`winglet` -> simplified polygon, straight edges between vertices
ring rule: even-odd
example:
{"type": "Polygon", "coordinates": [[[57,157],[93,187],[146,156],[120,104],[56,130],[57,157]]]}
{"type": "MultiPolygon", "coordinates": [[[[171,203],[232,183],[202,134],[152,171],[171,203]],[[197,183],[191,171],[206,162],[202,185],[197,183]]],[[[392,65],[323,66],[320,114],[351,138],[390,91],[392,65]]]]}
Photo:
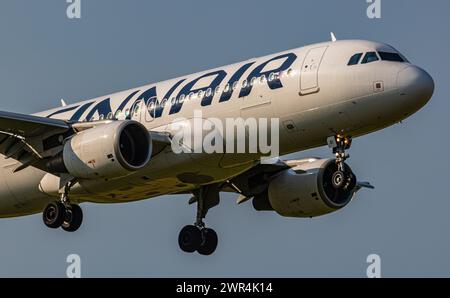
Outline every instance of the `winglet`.
{"type": "Polygon", "coordinates": [[[65,103],[64,99],[61,99],[61,106],[63,107],[67,106],[66,101],[65,103]]]}
{"type": "Polygon", "coordinates": [[[337,40],[337,39],[334,33],[332,32],[330,32],[331,37],[331,41],[334,42],[337,40]]]}

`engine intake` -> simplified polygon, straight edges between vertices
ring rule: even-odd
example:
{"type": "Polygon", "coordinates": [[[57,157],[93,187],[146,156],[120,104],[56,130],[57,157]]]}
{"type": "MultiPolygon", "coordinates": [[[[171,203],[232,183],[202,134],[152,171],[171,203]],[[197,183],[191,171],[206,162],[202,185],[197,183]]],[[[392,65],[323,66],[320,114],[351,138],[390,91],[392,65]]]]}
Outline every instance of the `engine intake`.
{"type": "MultiPolygon", "coordinates": [[[[336,188],[333,184],[333,175],[338,169],[334,159],[309,159],[298,161],[298,164],[290,169],[284,171],[277,176],[269,183],[268,192],[268,200],[275,211],[283,216],[294,217],[313,217],[323,215],[340,209],[348,204],[351,200],[354,194],[354,184],[350,187],[346,187],[336,188]]],[[[349,166],[345,164],[346,172],[351,174],[356,179],[349,166]]]]}
{"type": "Polygon", "coordinates": [[[132,171],[138,170],[147,164],[150,159],[151,153],[151,144],[150,135],[146,128],[141,124],[137,122],[133,122],[122,126],[118,133],[119,135],[119,141],[114,144],[116,145],[115,152],[117,157],[122,166],[132,171]]]}
{"type": "Polygon", "coordinates": [[[146,166],[150,160],[152,149],[152,143],[150,135],[146,128],[138,122],[130,120],[124,121],[115,121],[85,130],[78,133],[68,140],[64,145],[62,154],[52,159],[47,163],[47,167],[52,171],[58,173],[66,172],[75,177],[89,179],[123,177],[146,166]]]}

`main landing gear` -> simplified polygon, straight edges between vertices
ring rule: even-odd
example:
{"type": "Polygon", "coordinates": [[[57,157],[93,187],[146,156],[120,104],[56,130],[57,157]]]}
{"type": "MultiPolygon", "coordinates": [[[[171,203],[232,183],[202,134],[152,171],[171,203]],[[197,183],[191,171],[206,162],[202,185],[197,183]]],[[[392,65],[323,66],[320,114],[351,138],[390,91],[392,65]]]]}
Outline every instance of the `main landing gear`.
{"type": "Polygon", "coordinates": [[[214,230],[206,227],[203,221],[208,210],[218,204],[220,200],[218,186],[216,185],[208,185],[210,186],[205,186],[198,189],[193,192],[193,196],[188,203],[197,203],[197,213],[195,225],[187,225],[179,232],[178,242],[181,249],[185,252],[191,253],[196,251],[202,255],[210,255],[216,250],[218,242],[218,236],[214,230]]]}
{"type": "Polygon", "coordinates": [[[335,135],[327,138],[327,142],[329,147],[333,149],[333,155],[334,153],[336,158],[335,160],[337,168],[332,177],[332,184],[335,189],[351,190],[355,187],[357,182],[356,177],[351,170],[345,163],[345,160],[349,158],[349,155],[344,152],[351,147],[352,139],[350,136],[335,135]]]}
{"type": "Polygon", "coordinates": [[[68,182],[64,187],[64,191],[61,195],[61,200],[52,202],[47,205],[43,212],[43,219],[44,223],[47,227],[55,229],[60,227],[64,230],[68,232],[73,232],[77,230],[81,226],[83,218],[82,210],[79,205],[70,203],[68,194],[72,183],[68,182]]]}

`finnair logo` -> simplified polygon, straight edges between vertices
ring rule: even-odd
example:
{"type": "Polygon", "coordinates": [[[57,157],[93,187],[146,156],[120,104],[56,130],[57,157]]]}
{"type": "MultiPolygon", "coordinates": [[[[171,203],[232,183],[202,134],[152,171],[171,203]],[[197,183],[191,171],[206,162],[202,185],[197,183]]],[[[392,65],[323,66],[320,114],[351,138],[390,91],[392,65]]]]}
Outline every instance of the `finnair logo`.
{"type": "Polygon", "coordinates": [[[212,71],[193,78],[186,78],[175,81],[171,86],[152,86],[145,90],[135,90],[119,101],[115,98],[108,98],[86,102],[80,105],[61,108],[46,117],[52,117],[71,112],[73,113],[68,117],[70,121],[90,121],[96,116],[100,118],[118,119],[119,115],[123,115],[124,119],[130,119],[134,111],[141,106],[145,106],[146,113],[153,119],[161,117],[165,109],[169,109],[168,114],[172,115],[180,112],[185,102],[194,97],[198,99],[202,108],[211,105],[215,98],[219,104],[229,101],[233,97],[241,98],[249,95],[257,83],[266,85],[272,91],[283,87],[281,74],[286,74],[297,57],[294,53],[286,53],[271,58],[259,64],[254,61],[248,62],[239,66],[230,73],[223,69],[212,71]],[[164,88],[162,96],[156,91],[164,88]]]}

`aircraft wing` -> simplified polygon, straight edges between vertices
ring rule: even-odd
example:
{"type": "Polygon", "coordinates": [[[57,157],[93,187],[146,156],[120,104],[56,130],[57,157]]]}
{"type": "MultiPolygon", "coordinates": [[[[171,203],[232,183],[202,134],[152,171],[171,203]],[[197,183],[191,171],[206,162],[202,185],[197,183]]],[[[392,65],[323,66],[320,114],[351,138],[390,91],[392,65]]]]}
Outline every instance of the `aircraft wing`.
{"type": "MultiPolygon", "coordinates": [[[[60,138],[65,138],[76,132],[91,128],[95,126],[106,124],[114,120],[108,120],[89,122],[72,122],[44,117],[1,111],[0,112],[0,154],[3,154],[7,159],[10,158],[20,162],[14,171],[17,172],[29,166],[34,166],[46,171],[45,159],[57,155],[62,149],[60,138]]],[[[170,143],[170,139],[167,135],[157,132],[151,132],[154,149],[153,156],[158,153],[170,143]]]]}
{"type": "Polygon", "coordinates": [[[0,111],[0,133],[6,135],[29,137],[39,135],[49,129],[51,130],[64,131],[68,130],[70,128],[69,124],[62,120],[48,118],[35,116],[2,111],[0,111]]]}
{"type": "Polygon", "coordinates": [[[43,165],[42,160],[57,153],[55,150],[46,151],[45,140],[52,136],[70,131],[70,125],[62,120],[52,119],[44,117],[1,111],[0,112],[0,153],[4,155],[6,159],[11,158],[20,162],[14,171],[18,171],[31,165],[43,169],[43,165]]]}

